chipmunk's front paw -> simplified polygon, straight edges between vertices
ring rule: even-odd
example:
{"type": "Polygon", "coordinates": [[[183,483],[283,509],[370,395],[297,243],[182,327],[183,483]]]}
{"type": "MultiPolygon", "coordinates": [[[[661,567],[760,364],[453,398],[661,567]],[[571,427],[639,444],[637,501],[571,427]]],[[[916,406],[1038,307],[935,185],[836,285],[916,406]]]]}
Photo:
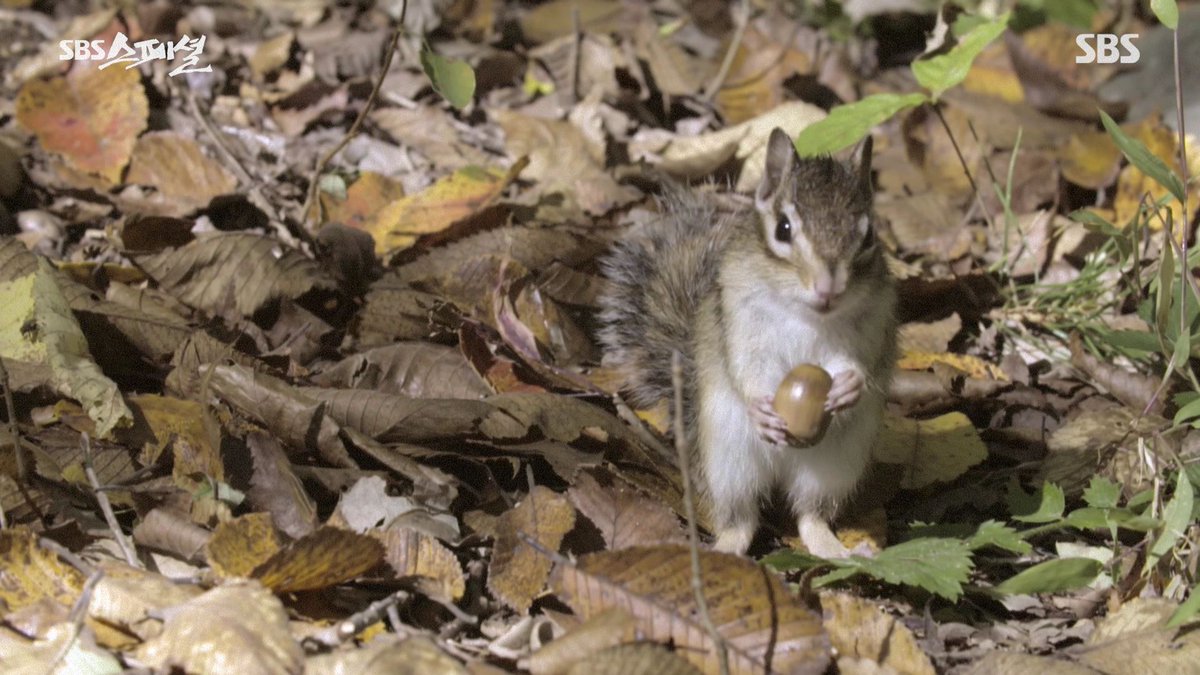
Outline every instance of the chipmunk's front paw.
{"type": "Polygon", "coordinates": [[[774,445],[791,445],[791,437],[787,430],[786,423],[775,411],[772,396],[763,396],[755,401],[750,409],[752,417],[758,429],[759,435],[762,439],[774,445]]]}
{"type": "Polygon", "coordinates": [[[825,407],[827,411],[834,412],[846,409],[854,405],[861,397],[865,384],[865,379],[862,373],[856,369],[840,371],[833,379],[832,385],[828,394],[825,407]]]}

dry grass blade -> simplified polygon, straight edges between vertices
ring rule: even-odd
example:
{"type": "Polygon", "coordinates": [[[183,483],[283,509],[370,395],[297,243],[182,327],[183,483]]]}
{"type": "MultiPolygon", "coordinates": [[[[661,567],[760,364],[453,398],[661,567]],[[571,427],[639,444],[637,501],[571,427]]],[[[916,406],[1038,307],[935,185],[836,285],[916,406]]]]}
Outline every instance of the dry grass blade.
{"type": "MultiPolygon", "coordinates": [[[[699,620],[691,588],[689,550],[683,546],[663,546],[594,554],[581,558],[575,566],[558,566],[551,580],[556,591],[579,614],[586,618],[612,607],[621,607],[636,617],[642,633],[654,641],[672,641],[683,656],[706,672],[718,671],[716,649],[699,620]]],[[[700,560],[710,616],[727,643],[731,673],[789,672],[794,673],[823,673],[830,660],[828,641],[819,617],[788,593],[778,579],[745,558],[703,550],[700,560]]]]}

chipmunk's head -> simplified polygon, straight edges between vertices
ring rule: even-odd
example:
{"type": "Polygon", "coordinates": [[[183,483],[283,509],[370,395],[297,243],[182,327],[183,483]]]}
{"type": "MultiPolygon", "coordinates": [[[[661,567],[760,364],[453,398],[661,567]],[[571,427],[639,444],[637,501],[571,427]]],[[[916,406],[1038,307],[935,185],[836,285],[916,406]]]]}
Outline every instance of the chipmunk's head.
{"type": "Polygon", "coordinates": [[[853,296],[871,292],[872,284],[864,283],[886,273],[881,247],[877,241],[872,206],[871,161],[872,143],[870,135],[856,148],[850,161],[844,162],[828,156],[805,158],[798,156],[792,141],[784,131],[776,127],[769,137],[764,175],[754,198],[760,215],[763,242],[771,257],[788,268],[799,282],[793,290],[806,305],[820,313],[833,312],[853,296]]]}

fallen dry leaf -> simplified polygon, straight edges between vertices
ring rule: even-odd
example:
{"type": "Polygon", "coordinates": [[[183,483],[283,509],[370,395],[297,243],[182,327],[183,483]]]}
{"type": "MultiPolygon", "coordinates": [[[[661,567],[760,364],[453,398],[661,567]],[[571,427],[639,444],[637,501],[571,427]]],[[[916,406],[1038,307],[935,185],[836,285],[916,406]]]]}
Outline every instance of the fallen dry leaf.
{"type": "Polygon", "coordinates": [[[947,483],[987,457],[987,450],[970,420],[962,413],[952,412],[930,420],[912,420],[891,415],[885,415],[880,437],[873,454],[875,461],[885,464],[899,464],[905,468],[900,486],[905,489],[918,489],[939,481],[947,483]]]}
{"type": "Polygon", "coordinates": [[[147,126],[148,102],[138,71],[117,67],[100,70],[98,64],[78,63],[68,75],[41,80],[31,80],[24,85],[17,97],[16,116],[22,125],[35,133],[45,149],[63,155],[74,169],[100,176],[111,185],[119,182],[122,171],[129,162],[137,137],[147,126]]]}
{"type": "Polygon", "coordinates": [[[504,513],[497,522],[497,532],[488,573],[488,587],[497,597],[519,613],[526,613],[535,597],[543,591],[551,570],[551,560],[524,541],[522,537],[529,537],[546,550],[556,552],[564,536],[575,524],[575,510],[563,496],[541,486],[536,486],[521,503],[504,513]]]}
{"type": "Polygon", "coordinates": [[[165,670],[175,667],[190,672],[236,672],[248,675],[273,675],[281,673],[298,673],[303,670],[304,652],[288,631],[288,617],[281,602],[269,591],[253,582],[218,587],[172,609],[167,615],[162,634],[144,643],[138,651],[139,658],[150,667],[165,670]]]}
{"type": "MultiPolygon", "coordinates": [[[[591,554],[580,558],[575,564],[561,563],[556,566],[552,583],[556,593],[585,619],[617,606],[635,615],[641,634],[654,641],[672,641],[680,655],[706,672],[718,672],[718,661],[714,644],[699,619],[691,584],[691,555],[685,546],[661,546],[591,554]]],[[[704,593],[711,619],[727,643],[730,673],[782,672],[823,674],[830,660],[828,639],[817,616],[784,588],[778,578],[743,557],[701,550],[699,554],[704,593]]]]}

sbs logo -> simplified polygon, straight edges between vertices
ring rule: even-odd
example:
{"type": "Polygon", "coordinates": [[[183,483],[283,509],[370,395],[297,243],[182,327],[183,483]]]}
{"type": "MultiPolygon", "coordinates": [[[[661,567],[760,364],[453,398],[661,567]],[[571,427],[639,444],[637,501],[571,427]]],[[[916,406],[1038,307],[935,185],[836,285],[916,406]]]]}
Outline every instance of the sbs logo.
{"type": "Polygon", "coordinates": [[[1075,57],[1075,63],[1091,63],[1110,64],[1118,62],[1125,64],[1138,62],[1141,53],[1132,41],[1140,36],[1136,34],[1124,34],[1119,36],[1114,34],[1099,34],[1085,33],[1076,36],[1076,42],[1083,53],[1075,57]],[[1095,47],[1091,44],[1095,41],[1095,47]]]}

